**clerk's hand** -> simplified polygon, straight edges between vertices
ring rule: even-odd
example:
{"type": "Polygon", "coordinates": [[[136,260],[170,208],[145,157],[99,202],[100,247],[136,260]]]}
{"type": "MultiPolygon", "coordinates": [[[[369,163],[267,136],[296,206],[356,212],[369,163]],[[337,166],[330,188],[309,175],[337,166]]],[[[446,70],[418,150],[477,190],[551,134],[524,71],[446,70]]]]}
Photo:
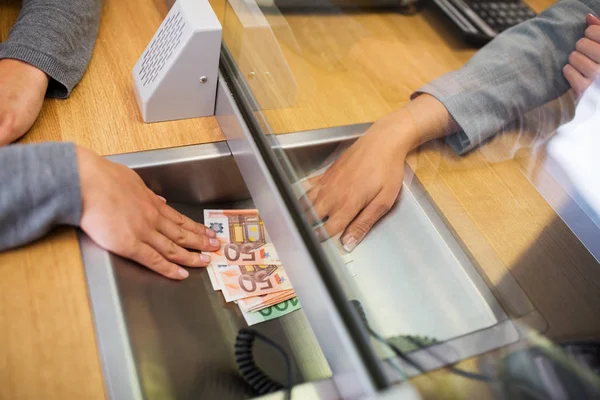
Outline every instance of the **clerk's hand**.
{"type": "Polygon", "coordinates": [[[331,237],[344,230],[345,231],[341,238],[342,244],[347,251],[352,251],[376,222],[388,212],[395,202],[400,192],[404,174],[404,161],[411,147],[412,125],[409,118],[396,115],[390,115],[375,122],[361,138],[343,154],[325,173],[310,180],[310,188],[303,199],[306,209],[312,204],[317,217],[322,220],[328,217],[324,227],[331,237]]]}
{"type": "Polygon", "coordinates": [[[189,274],[181,265],[191,267],[205,267],[210,261],[210,256],[187,250],[217,251],[220,247],[220,243],[215,237],[215,232],[181,214],[167,205],[165,201],[148,189],[139,176],[129,168],[109,161],[84,148],[78,147],[77,154],[82,196],[82,213],[80,226],[96,243],[105,249],[137,262],[169,278],[178,280],[185,279],[189,274]]]}
{"type": "Polygon", "coordinates": [[[323,174],[309,180],[309,190],[301,201],[307,210],[312,206],[309,216],[314,212],[320,220],[327,219],[323,227],[331,237],[343,231],[341,238],[342,244],[347,251],[352,251],[363,239],[372,226],[389,211],[396,201],[402,187],[405,160],[408,152],[424,142],[445,136],[458,130],[458,125],[441,102],[427,94],[422,94],[399,110],[375,122],[361,138],[355,143],[323,174]]]}
{"type": "Polygon", "coordinates": [[[585,31],[584,37],[579,40],[576,44],[576,50],[569,55],[569,62],[563,69],[563,74],[573,89],[577,97],[580,97],[596,78],[600,72],[600,19],[590,14],[586,15],[586,22],[588,26],[585,31]]]}
{"type": "Polygon", "coordinates": [[[43,103],[48,84],[48,77],[44,72],[33,66],[24,62],[12,59],[0,59],[0,145],[5,145],[16,140],[25,134],[31,127],[37,118],[43,103]]]}

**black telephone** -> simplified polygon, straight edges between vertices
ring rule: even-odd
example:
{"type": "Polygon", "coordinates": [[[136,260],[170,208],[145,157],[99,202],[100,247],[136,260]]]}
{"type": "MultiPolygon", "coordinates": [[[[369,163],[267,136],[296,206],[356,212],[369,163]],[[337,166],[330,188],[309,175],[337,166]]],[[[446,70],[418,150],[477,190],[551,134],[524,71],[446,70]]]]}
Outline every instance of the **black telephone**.
{"type": "Polygon", "coordinates": [[[442,10],[461,31],[465,39],[471,43],[479,45],[485,44],[503,31],[528,19],[535,17],[536,13],[521,0],[433,0],[433,3],[442,10]]]}

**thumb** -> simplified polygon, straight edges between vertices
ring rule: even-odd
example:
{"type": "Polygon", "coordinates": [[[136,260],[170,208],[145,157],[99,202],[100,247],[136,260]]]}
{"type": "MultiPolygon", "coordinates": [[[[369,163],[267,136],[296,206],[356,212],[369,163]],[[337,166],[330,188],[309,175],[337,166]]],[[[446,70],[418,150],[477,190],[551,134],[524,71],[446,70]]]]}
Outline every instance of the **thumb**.
{"type": "Polygon", "coordinates": [[[586,22],[588,26],[595,25],[600,25],[600,19],[596,16],[590,13],[591,14],[587,14],[586,18],[586,22]]]}

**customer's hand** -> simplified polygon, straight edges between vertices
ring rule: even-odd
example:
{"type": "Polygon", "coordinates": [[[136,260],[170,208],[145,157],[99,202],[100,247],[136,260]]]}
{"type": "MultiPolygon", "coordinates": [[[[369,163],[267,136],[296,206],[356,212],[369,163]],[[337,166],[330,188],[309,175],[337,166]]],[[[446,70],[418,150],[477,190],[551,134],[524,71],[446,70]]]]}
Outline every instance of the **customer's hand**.
{"type": "Polygon", "coordinates": [[[12,59],[0,59],[0,146],[13,142],[25,134],[31,127],[35,121],[41,109],[44,99],[48,84],[48,77],[44,72],[33,66],[24,62],[12,59]]]}
{"type": "Polygon", "coordinates": [[[569,63],[563,69],[563,74],[573,89],[577,97],[580,97],[591,84],[600,72],[600,19],[588,13],[586,18],[586,22],[588,26],[585,31],[584,37],[579,40],[576,44],[576,50],[571,53],[569,57],[569,63]]]}
{"type": "Polygon", "coordinates": [[[150,191],[138,175],[129,168],[109,161],[86,149],[78,147],[77,152],[82,198],[82,213],[80,226],[96,243],[105,249],[135,261],[171,279],[185,279],[190,273],[179,266],[198,267],[206,266],[210,261],[210,256],[188,250],[214,251],[220,249],[220,242],[215,237],[215,232],[179,213],[167,205],[163,199],[150,191]]]}

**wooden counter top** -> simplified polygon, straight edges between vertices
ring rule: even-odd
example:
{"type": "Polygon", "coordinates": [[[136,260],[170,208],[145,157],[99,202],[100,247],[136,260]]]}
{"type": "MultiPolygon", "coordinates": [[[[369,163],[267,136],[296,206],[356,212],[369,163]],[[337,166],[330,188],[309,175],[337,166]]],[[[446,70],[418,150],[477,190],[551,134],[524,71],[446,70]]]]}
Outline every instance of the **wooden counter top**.
{"type": "Polygon", "coordinates": [[[113,0],[104,0],[102,19],[95,48],[86,74],[68,100],[51,99],[46,101],[40,116],[33,128],[20,142],[29,143],[51,140],[71,141],[94,150],[102,155],[108,155],[225,140],[214,117],[147,124],[143,122],[133,92],[131,70],[152,37],[167,11],[164,1],[132,0],[125,2],[113,0]]]}
{"type": "MultiPolygon", "coordinates": [[[[273,133],[285,133],[372,122],[404,105],[415,90],[445,73],[459,68],[476,52],[476,48],[465,43],[460,37],[458,32],[438,10],[429,5],[416,15],[403,15],[393,10],[364,10],[353,12],[332,9],[322,12],[299,9],[282,13],[273,8],[261,7],[264,17],[257,17],[252,11],[240,6],[241,1],[210,0],[221,21],[225,21],[223,28],[223,38],[255,97],[273,133]]],[[[553,0],[530,0],[529,4],[538,12],[552,4],[553,0]]]]}
{"type": "MultiPolygon", "coordinates": [[[[3,349],[0,353],[0,399],[55,399],[59,400],[82,399],[105,399],[105,394],[84,273],[75,231],[71,229],[59,229],[40,241],[16,250],[0,253],[0,340],[3,349]]],[[[214,117],[153,124],[143,124],[132,89],[131,70],[167,12],[164,2],[143,0],[104,0],[102,19],[96,44],[89,67],[83,79],[68,100],[47,100],[35,125],[20,143],[31,143],[45,141],[72,141],[105,155],[171,147],[224,140],[214,117]]],[[[20,1],[0,0],[0,41],[6,40],[8,32],[20,12],[20,1]]]]}

